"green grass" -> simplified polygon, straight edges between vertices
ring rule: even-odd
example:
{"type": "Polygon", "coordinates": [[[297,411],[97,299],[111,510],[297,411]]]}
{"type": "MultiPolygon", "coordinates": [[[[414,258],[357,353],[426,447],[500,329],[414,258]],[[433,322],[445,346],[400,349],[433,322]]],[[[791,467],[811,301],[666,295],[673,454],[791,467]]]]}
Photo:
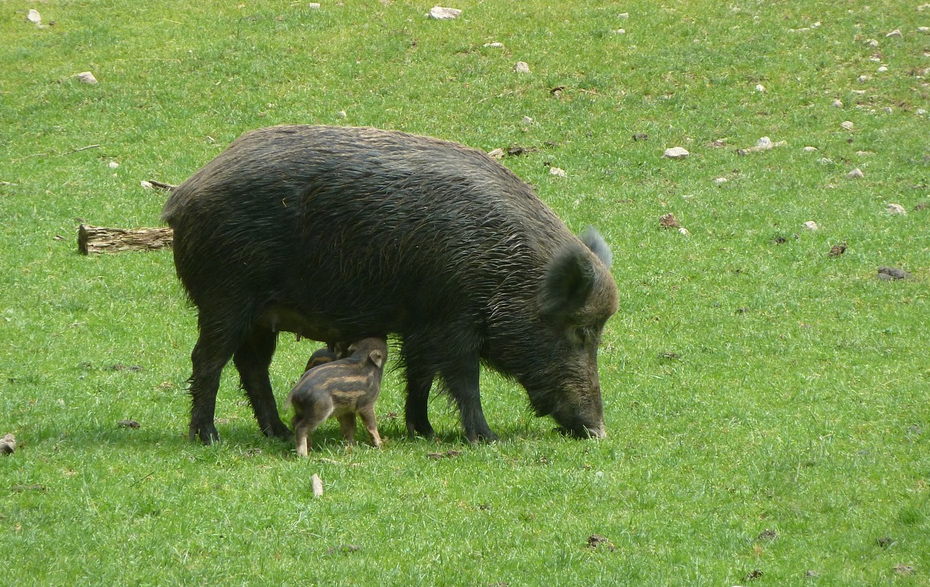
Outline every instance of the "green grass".
{"type": "MultiPolygon", "coordinates": [[[[9,584],[594,585],[926,585],[930,581],[929,212],[914,207],[930,200],[930,115],[930,51],[930,8],[918,11],[919,2],[776,2],[459,2],[463,17],[450,23],[426,20],[429,2],[325,2],[319,11],[301,2],[53,1],[36,3],[48,28],[26,23],[27,3],[0,3],[0,433],[14,432],[21,447],[0,463],[0,574],[9,584]],[[224,376],[216,412],[224,444],[206,448],[187,441],[189,353],[196,337],[195,312],[186,304],[168,252],[81,258],[74,243],[79,222],[124,227],[157,225],[165,193],[141,189],[142,179],[179,183],[248,129],[282,123],[370,125],[438,136],[488,150],[517,143],[531,151],[503,162],[531,184],[574,231],[596,223],[613,247],[621,310],[607,325],[599,360],[609,438],[576,442],[557,435],[551,420],[532,418],[522,389],[490,372],[481,375],[485,411],[501,442],[468,447],[451,406],[440,396],[430,406],[438,443],[405,437],[401,376],[389,371],[377,410],[385,448],[342,447],[335,421],[320,428],[310,459],[296,459],[292,446],[261,437],[231,369],[224,376]],[[913,274],[903,282],[878,281],[879,265],[901,266],[913,274]],[[672,211],[691,235],[658,229],[658,218],[672,211]],[[788,146],[740,157],[763,135],[788,146]],[[660,158],[671,145],[692,151],[683,162],[660,158]],[[313,500],[309,477],[322,477],[326,494],[313,500]],[[101,83],[80,85],[74,75],[90,69],[101,83]],[[614,547],[589,548],[592,534],[606,536],[614,547]],[[831,245],[848,242],[843,257],[827,256],[831,245]],[[905,217],[885,211],[892,201],[909,210],[905,217]],[[516,61],[527,61],[531,74],[513,73],[516,61]],[[127,417],[141,422],[136,430],[117,427],[127,417]],[[549,176],[550,165],[566,170],[567,178],[549,176]],[[865,177],[845,178],[857,166],[865,177]]],[[[282,336],[271,377],[282,399],[314,346],[282,336]]]]}

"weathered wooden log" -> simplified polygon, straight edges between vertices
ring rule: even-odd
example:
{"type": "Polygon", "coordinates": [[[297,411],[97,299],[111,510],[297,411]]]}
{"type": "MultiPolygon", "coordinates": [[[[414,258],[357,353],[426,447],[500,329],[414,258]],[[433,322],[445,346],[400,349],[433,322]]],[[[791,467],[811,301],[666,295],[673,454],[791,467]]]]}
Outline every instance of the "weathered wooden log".
{"type": "Polygon", "coordinates": [[[173,233],[172,228],[162,227],[131,229],[109,228],[81,224],[79,228],[78,237],[78,248],[80,253],[86,255],[93,253],[112,253],[141,250],[155,250],[172,247],[173,233]]]}

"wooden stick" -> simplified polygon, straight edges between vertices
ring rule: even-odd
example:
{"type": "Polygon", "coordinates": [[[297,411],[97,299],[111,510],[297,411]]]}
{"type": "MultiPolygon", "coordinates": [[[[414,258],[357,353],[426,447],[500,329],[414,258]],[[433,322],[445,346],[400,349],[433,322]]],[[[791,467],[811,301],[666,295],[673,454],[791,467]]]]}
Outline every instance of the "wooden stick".
{"type": "Polygon", "coordinates": [[[113,253],[140,250],[155,250],[172,247],[173,233],[172,228],[162,227],[131,229],[108,228],[81,224],[79,228],[78,239],[78,248],[80,253],[86,255],[93,253],[113,253]]]}

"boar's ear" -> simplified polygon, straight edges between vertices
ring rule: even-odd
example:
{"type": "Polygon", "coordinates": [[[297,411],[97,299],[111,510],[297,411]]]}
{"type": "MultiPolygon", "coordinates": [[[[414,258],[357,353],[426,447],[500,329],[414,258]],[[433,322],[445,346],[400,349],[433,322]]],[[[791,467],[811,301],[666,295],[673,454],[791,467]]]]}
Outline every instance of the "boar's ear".
{"type": "Polygon", "coordinates": [[[582,241],[603,263],[605,267],[610,268],[612,260],[612,253],[606,242],[596,229],[592,226],[588,226],[585,230],[579,237],[582,241]]]}
{"type": "Polygon", "coordinates": [[[540,297],[541,314],[547,318],[565,317],[581,308],[587,301],[594,287],[596,276],[590,255],[584,250],[576,246],[568,246],[558,253],[547,269],[540,297]]]}
{"type": "Polygon", "coordinates": [[[379,350],[372,350],[369,354],[369,358],[379,369],[382,368],[384,361],[384,357],[383,353],[379,350]]]}

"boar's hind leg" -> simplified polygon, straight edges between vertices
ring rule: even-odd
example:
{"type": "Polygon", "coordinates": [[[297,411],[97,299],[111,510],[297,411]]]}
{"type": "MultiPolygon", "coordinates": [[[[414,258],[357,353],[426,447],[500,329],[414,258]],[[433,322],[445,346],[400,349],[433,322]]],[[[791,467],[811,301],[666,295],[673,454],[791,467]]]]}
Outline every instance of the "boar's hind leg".
{"type": "Polygon", "coordinates": [[[273,436],[286,439],[291,437],[291,432],[280,419],[269,378],[269,366],[276,347],[277,335],[271,331],[255,327],[243,340],[234,355],[234,362],[239,372],[241,383],[250,401],[260,429],[267,436],[273,436]]]}
{"type": "Polygon", "coordinates": [[[191,355],[193,369],[190,381],[190,391],[192,399],[192,406],[189,433],[191,442],[198,437],[206,445],[220,440],[214,422],[216,400],[220,379],[223,368],[233,353],[232,345],[225,342],[222,338],[204,333],[213,333],[211,329],[201,328],[201,333],[191,355]]]}
{"type": "Polygon", "coordinates": [[[480,362],[476,356],[461,361],[452,367],[446,367],[442,369],[441,374],[449,392],[456,401],[460,411],[462,423],[468,440],[473,443],[480,440],[491,441],[496,440],[496,436],[490,429],[485,419],[481,404],[479,386],[480,362]]]}

